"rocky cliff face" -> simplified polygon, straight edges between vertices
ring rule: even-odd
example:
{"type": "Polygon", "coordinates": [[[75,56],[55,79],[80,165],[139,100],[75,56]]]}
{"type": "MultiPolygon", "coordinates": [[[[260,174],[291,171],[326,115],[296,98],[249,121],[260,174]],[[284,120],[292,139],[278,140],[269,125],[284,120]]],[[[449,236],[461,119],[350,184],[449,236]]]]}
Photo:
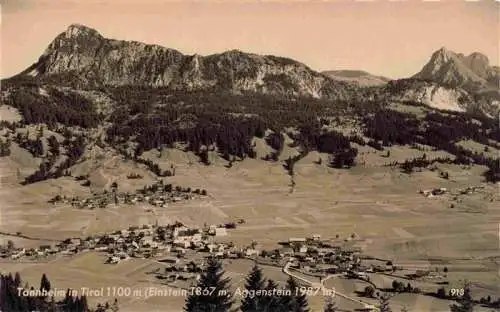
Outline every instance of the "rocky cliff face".
{"type": "Polygon", "coordinates": [[[393,99],[404,102],[416,102],[424,104],[437,109],[448,110],[462,112],[466,111],[470,100],[467,93],[465,91],[457,89],[451,89],[435,84],[429,84],[416,88],[410,88],[399,94],[393,97],[393,99]]]}
{"type": "Polygon", "coordinates": [[[131,41],[123,41],[105,38],[95,30],[82,25],[74,24],[54,39],[37,62],[22,73],[40,77],[70,75],[77,77],[81,83],[95,85],[143,85],[193,90],[194,89],[222,88],[237,92],[247,91],[331,98],[346,98],[357,88],[347,83],[334,81],[326,76],[312,70],[303,64],[286,58],[245,53],[235,50],[207,56],[193,55],[185,55],[173,49],[131,41]]]}
{"type": "Polygon", "coordinates": [[[498,89],[500,78],[500,70],[498,67],[490,66],[488,58],[483,54],[475,52],[467,56],[442,48],[433,53],[430,60],[414,78],[424,79],[456,87],[461,87],[468,91],[478,92],[487,89],[498,89]]]}

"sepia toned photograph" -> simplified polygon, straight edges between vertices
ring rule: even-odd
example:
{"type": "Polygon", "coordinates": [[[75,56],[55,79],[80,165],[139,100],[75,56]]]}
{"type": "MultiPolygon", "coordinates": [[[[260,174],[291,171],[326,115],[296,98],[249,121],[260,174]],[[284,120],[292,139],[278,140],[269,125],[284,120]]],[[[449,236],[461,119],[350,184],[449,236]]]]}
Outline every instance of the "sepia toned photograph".
{"type": "Polygon", "coordinates": [[[0,0],[0,312],[500,312],[500,1],[343,0],[0,0]]]}

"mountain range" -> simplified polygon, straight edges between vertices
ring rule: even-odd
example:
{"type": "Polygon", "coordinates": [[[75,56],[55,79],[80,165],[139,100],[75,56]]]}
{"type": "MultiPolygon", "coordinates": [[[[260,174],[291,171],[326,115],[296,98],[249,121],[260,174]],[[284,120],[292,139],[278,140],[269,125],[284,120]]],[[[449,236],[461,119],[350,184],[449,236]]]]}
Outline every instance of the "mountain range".
{"type": "Polygon", "coordinates": [[[210,165],[213,154],[220,156],[231,166],[234,161],[257,157],[269,161],[287,161],[287,170],[293,175],[292,163],[314,150],[336,157],[333,166],[340,168],[352,166],[358,146],[368,145],[379,151],[392,146],[421,144],[443,150],[458,157],[461,163],[468,164],[470,159],[492,168],[492,175],[498,172],[492,159],[465,149],[455,143],[471,138],[484,145],[497,148],[498,131],[498,103],[490,94],[499,94],[493,87],[496,71],[479,52],[466,57],[442,49],[436,52],[420,73],[411,78],[394,80],[375,76],[363,71],[332,71],[320,73],[297,61],[277,56],[252,54],[234,50],[206,56],[185,54],[173,49],[132,41],[108,39],[89,27],[73,24],[55,38],[36,62],[18,75],[2,81],[1,100],[6,106],[15,108],[22,118],[22,123],[3,121],[5,143],[0,144],[0,155],[8,155],[10,143],[29,151],[34,157],[43,158],[38,170],[26,178],[23,183],[28,184],[72,174],[73,167],[84,159],[95,159],[98,151],[109,151],[145,165],[159,177],[164,173],[154,162],[139,158],[143,153],[154,149],[173,148],[194,153],[203,164],[210,165]],[[48,136],[37,130],[35,139],[27,133],[35,125],[45,125],[52,135],[48,136]],[[288,147],[298,148],[295,153],[279,156],[288,147]],[[258,149],[256,138],[272,149],[258,149]],[[49,137],[52,145],[48,154],[47,147],[49,137]],[[63,155],[57,145],[65,145],[63,155]],[[284,133],[289,140],[286,145],[284,133]]]}
{"type": "Polygon", "coordinates": [[[36,63],[22,73],[40,77],[63,77],[61,80],[76,79],[83,85],[142,85],[190,90],[220,88],[238,92],[250,91],[274,94],[287,94],[299,96],[338,98],[345,98],[355,89],[349,84],[335,81],[299,62],[282,57],[257,55],[234,50],[206,56],[194,55],[185,55],[174,49],[132,41],[124,41],[105,38],[95,30],[79,24],[72,24],[67,30],[56,37],[36,63]]]}
{"type": "Polygon", "coordinates": [[[41,81],[78,88],[94,89],[105,86],[147,86],[189,91],[202,90],[223,90],[238,94],[249,92],[282,96],[322,98],[332,100],[354,100],[365,87],[375,87],[375,93],[384,93],[399,100],[419,102],[432,107],[461,111],[467,110],[474,106],[479,106],[489,114],[495,114],[500,98],[498,91],[500,68],[490,65],[487,56],[477,52],[466,56],[442,48],[433,53],[428,63],[423,66],[422,70],[402,83],[394,83],[405,88],[388,87],[390,79],[359,70],[334,70],[317,72],[300,62],[285,57],[247,53],[237,50],[204,56],[196,54],[186,55],[174,49],[133,41],[126,41],[105,38],[96,30],[80,24],[72,24],[52,41],[37,62],[14,78],[31,76],[41,81]]]}

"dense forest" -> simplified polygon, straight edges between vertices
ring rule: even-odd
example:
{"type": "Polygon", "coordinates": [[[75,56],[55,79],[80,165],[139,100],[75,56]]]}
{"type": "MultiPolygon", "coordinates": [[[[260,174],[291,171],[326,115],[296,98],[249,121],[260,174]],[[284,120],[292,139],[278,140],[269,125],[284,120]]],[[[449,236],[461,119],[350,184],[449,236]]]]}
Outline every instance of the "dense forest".
{"type": "MultiPolygon", "coordinates": [[[[101,126],[106,130],[106,142],[126,156],[142,162],[159,176],[167,176],[173,173],[161,170],[155,163],[139,158],[143,152],[154,148],[171,147],[181,143],[187,151],[191,151],[198,155],[202,163],[209,164],[208,152],[216,150],[219,155],[230,162],[257,156],[252,142],[254,137],[261,138],[275,151],[269,155],[265,155],[264,160],[276,161],[285,143],[283,134],[287,134],[293,141],[293,146],[306,153],[314,150],[331,155],[330,167],[347,168],[355,165],[357,150],[353,143],[372,147],[378,150],[394,145],[426,145],[438,150],[444,150],[456,156],[455,163],[464,164],[474,163],[489,167],[484,177],[493,182],[499,180],[499,160],[464,148],[456,143],[469,139],[493,148],[500,148],[500,132],[498,121],[480,114],[450,112],[426,108],[422,118],[390,108],[383,92],[377,89],[361,91],[350,101],[335,101],[320,99],[265,95],[253,93],[235,94],[222,90],[187,91],[135,86],[111,87],[102,87],[98,90],[112,100],[112,113],[107,116],[99,114],[91,101],[73,91],[44,86],[45,95],[41,95],[39,84],[29,81],[22,83],[21,87],[13,88],[10,95],[6,97],[6,103],[19,109],[26,124],[45,123],[51,128],[64,127],[68,131],[76,126],[85,129],[101,126]],[[348,135],[334,130],[341,128],[350,122],[357,124],[361,132],[348,135]]],[[[69,147],[70,158],[58,173],[62,175],[81,154],[78,147],[84,144],[69,147]]],[[[41,143],[24,140],[23,144],[36,156],[41,156],[41,143]]],[[[385,88],[387,92],[406,88],[413,81],[404,81],[391,84],[385,88]]],[[[47,175],[49,161],[28,181],[36,181],[47,175]]],[[[3,155],[8,152],[2,144],[3,155]]],[[[406,166],[412,166],[410,159],[406,166]]]]}
{"type": "Polygon", "coordinates": [[[44,123],[50,126],[54,126],[58,123],[69,126],[79,126],[85,128],[96,127],[103,118],[103,116],[97,113],[92,102],[77,93],[70,91],[61,91],[55,88],[49,87],[44,91],[38,87],[20,87],[12,90],[10,95],[6,98],[4,103],[18,109],[22,115],[25,123],[29,124],[40,123],[44,123]]]}

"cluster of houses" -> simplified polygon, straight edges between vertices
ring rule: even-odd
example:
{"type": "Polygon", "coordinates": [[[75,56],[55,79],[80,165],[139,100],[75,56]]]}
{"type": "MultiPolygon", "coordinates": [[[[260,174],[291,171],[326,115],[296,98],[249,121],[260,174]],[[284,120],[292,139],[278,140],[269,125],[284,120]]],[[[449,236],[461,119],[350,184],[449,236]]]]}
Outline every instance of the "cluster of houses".
{"type": "Polygon", "coordinates": [[[60,248],[54,245],[42,245],[35,248],[17,248],[13,246],[0,246],[0,258],[7,259],[15,260],[24,259],[30,259],[35,260],[42,259],[60,252],[60,248]]]}
{"type": "Polygon", "coordinates": [[[471,194],[475,193],[479,190],[482,190],[486,188],[483,186],[469,186],[463,189],[458,190],[458,193],[461,195],[471,194]]]}
{"type": "Polygon", "coordinates": [[[54,245],[43,245],[36,248],[16,248],[12,246],[6,247],[0,247],[0,257],[14,260],[24,258],[36,259],[46,257],[52,254],[61,254],[72,255],[79,252],[91,250],[108,253],[107,263],[117,263],[130,257],[145,258],[151,258],[169,254],[178,257],[185,255],[188,250],[205,251],[217,256],[224,256],[229,248],[228,244],[214,243],[212,237],[219,236],[224,236],[228,235],[226,227],[231,228],[231,225],[211,225],[202,229],[196,228],[189,228],[178,222],[177,223],[163,226],[153,225],[144,225],[140,227],[131,227],[108,234],[89,236],[85,238],[69,238],[54,245]]]}
{"type": "Polygon", "coordinates": [[[306,238],[289,238],[288,242],[282,243],[283,247],[277,250],[278,256],[283,258],[289,256],[290,267],[299,270],[310,273],[323,274],[332,274],[346,272],[360,267],[361,260],[359,256],[361,252],[361,248],[352,246],[348,247],[336,240],[322,240],[320,235],[316,234],[306,238]]]}
{"type": "Polygon", "coordinates": [[[424,190],[420,190],[419,193],[427,197],[427,198],[431,198],[437,196],[445,194],[445,193],[449,191],[445,188],[433,188],[435,189],[424,190]]]}
{"type": "Polygon", "coordinates": [[[456,199],[456,196],[462,195],[468,195],[480,192],[485,189],[485,186],[480,185],[478,186],[466,186],[468,187],[453,190],[449,190],[445,188],[437,188],[425,190],[420,190],[419,193],[429,198],[435,197],[441,195],[448,194],[454,196],[455,196],[453,199],[456,199]]]}
{"type": "Polygon", "coordinates": [[[366,273],[373,272],[384,272],[391,271],[392,268],[385,265],[364,264],[361,257],[362,248],[357,246],[352,240],[348,245],[337,239],[333,240],[325,239],[321,239],[320,235],[316,234],[307,238],[301,237],[295,238],[291,238],[286,242],[281,242],[282,247],[271,251],[264,251],[259,253],[260,258],[267,258],[279,262],[284,259],[288,263],[289,268],[306,274],[312,274],[318,276],[326,276],[330,274],[343,274],[349,277],[355,278],[366,279],[366,273]]]}
{"type": "Polygon", "coordinates": [[[192,199],[196,196],[204,196],[207,194],[205,190],[178,187],[174,187],[170,184],[163,184],[162,179],[151,186],[138,190],[133,193],[118,192],[116,188],[112,188],[110,192],[106,190],[102,193],[96,194],[89,198],[84,199],[77,197],[69,197],[57,195],[48,201],[53,204],[60,203],[69,204],[74,207],[91,209],[100,208],[104,208],[110,204],[127,204],[132,205],[138,203],[148,203],[154,206],[161,207],[167,207],[169,202],[175,202],[192,199]]]}
{"type": "Polygon", "coordinates": [[[192,260],[187,260],[176,257],[167,257],[160,260],[159,261],[168,265],[164,268],[164,272],[162,272],[158,269],[156,276],[156,278],[163,280],[167,282],[183,281],[198,280],[205,267],[205,263],[204,259],[192,260]]]}

